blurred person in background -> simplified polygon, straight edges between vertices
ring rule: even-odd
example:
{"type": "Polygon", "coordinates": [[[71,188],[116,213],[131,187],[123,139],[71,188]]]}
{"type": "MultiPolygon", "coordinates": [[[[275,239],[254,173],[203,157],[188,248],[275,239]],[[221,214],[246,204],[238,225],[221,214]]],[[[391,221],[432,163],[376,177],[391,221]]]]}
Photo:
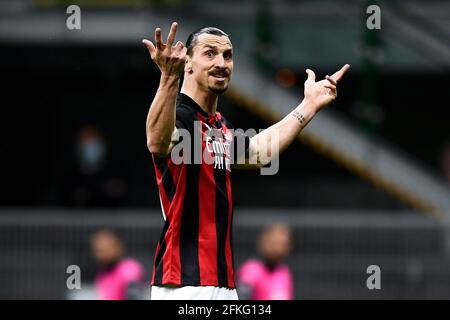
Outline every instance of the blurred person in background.
{"type": "Polygon", "coordinates": [[[240,268],[237,275],[237,282],[240,298],[246,300],[292,300],[294,295],[293,280],[292,274],[288,266],[284,262],[291,251],[293,246],[293,239],[291,230],[286,225],[280,224],[275,224],[264,229],[258,239],[257,247],[260,255],[260,259],[252,258],[246,261],[240,268]]]}
{"type": "Polygon", "coordinates": [[[91,239],[91,247],[92,253],[98,265],[98,270],[95,281],[95,287],[97,295],[101,300],[138,300],[143,299],[144,277],[143,267],[137,260],[124,256],[124,245],[117,235],[110,230],[105,229],[96,232],[91,239]]]}
{"type": "Polygon", "coordinates": [[[65,180],[64,205],[79,207],[117,207],[122,205],[124,201],[126,186],[123,180],[118,177],[118,172],[111,167],[112,162],[109,157],[107,142],[99,129],[96,126],[90,125],[81,128],[77,134],[75,147],[76,159],[76,163],[65,180]]]}

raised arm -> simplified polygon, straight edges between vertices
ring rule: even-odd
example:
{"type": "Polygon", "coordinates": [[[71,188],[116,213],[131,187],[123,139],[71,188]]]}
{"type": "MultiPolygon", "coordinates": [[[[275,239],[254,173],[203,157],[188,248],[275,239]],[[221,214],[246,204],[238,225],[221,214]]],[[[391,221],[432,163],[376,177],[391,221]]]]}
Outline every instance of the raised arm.
{"type": "Polygon", "coordinates": [[[267,164],[278,153],[280,153],[288,147],[299,133],[320,110],[332,102],[337,96],[337,89],[336,87],[338,82],[350,67],[347,63],[338,71],[331,76],[327,75],[325,79],[317,82],[315,80],[315,75],[313,71],[309,69],[305,70],[308,76],[304,86],[304,99],[291,113],[281,120],[265,130],[251,138],[249,150],[249,163],[254,164],[258,167],[267,164]],[[271,143],[276,139],[275,144],[271,143]]]}
{"type": "Polygon", "coordinates": [[[146,39],[143,40],[150,54],[151,58],[159,68],[161,72],[159,87],[150,107],[146,122],[146,128],[147,144],[149,151],[159,156],[167,156],[170,152],[172,147],[171,140],[172,135],[176,132],[175,124],[176,114],[176,99],[180,83],[180,78],[184,68],[186,56],[186,49],[182,42],[178,41],[174,47],[173,44],[177,28],[177,23],[173,22],[165,45],[162,40],[161,29],[156,27],[155,34],[155,40],[156,46],[150,41],[146,39]]]}

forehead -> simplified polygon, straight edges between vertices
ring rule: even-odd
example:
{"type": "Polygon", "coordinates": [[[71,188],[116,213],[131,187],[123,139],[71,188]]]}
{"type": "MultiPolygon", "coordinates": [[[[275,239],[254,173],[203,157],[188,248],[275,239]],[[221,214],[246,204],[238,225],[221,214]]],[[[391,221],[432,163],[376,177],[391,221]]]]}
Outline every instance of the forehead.
{"type": "Polygon", "coordinates": [[[116,242],[117,240],[112,234],[104,233],[97,233],[99,234],[95,234],[92,239],[94,243],[105,242],[116,242]]]}
{"type": "Polygon", "coordinates": [[[273,227],[273,228],[266,230],[266,234],[271,237],[285,237],[289,236],[289,231],[287,228],[281,227],[273,227]]]}
{"type": "Polygon", "coordinates": [[[209,34],[204,33],[198,36],[197,42],[195,47],[200,49],[202,48],[211,46],[216,47],[222,50],[231,50],[232,46],[231,42],[229,38],[225,36],[221,36],[209,34]]]}

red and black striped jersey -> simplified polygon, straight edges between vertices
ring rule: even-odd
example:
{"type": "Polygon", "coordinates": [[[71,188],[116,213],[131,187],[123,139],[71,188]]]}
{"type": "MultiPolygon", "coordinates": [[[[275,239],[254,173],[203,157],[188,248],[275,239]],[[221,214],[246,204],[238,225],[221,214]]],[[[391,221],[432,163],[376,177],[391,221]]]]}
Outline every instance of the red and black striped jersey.
{"type": "Polygon", "coordinates": [[[183,130],[190,135],[181,134],[181,140],[177,146],[183,143],[184,149],[180,148],[184,161],[178,161],[171,155],[165,158],[152,155],[163,213],[165,222],[155,255],[152,285],[203,286],[214,286],[235,288],[232,236],[233,207],[232,190],[230,177],[232,164],[240,155],[236,146],[244,145],[243,151],[248,153],[249,137],[241,133],[234,132],[228,121],[218,112],[214,115],[208,115],[195,101],[185,94],[180,93],[177,98],[176,107],[176,126],[179,132],[183,130]]]}

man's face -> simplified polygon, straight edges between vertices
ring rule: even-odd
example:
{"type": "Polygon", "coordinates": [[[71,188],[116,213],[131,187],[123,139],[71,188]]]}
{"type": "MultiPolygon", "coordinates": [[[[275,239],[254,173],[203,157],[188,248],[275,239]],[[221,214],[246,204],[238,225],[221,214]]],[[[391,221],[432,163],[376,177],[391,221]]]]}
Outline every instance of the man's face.
{"type": "Polygon", "coordinates": [[[106,266],[120,258],[122,251],[122,247],[120,242],[116,238],[111,235],[107,233],[100,232],[94,236],[91,242],[91,246],[92,252],[94,257],[101,266],[106,266]]]}
{"type": "Polygon", "coordinates": [[[195,46],[193,49],[192,57],[188,57],[188,62],[185,71],[188,71],[193,80],[197,82],[198,86],[203,90],[208,90],[216,94],[220,94],[226,91],[231,80],[233,68],[232,46],[228,37],[208,34],[201,34],[198,38],[195,46]]]}
{"type": "Polygon", "coordinates": [[[291,248],[291,238],[288,228],[275,226],[265,231],[262,235],[260,239],[259,246],[259,250],[261,254],[267,262],[275,264],[281,263],[286,257],[289,253],[291,248]]]}

